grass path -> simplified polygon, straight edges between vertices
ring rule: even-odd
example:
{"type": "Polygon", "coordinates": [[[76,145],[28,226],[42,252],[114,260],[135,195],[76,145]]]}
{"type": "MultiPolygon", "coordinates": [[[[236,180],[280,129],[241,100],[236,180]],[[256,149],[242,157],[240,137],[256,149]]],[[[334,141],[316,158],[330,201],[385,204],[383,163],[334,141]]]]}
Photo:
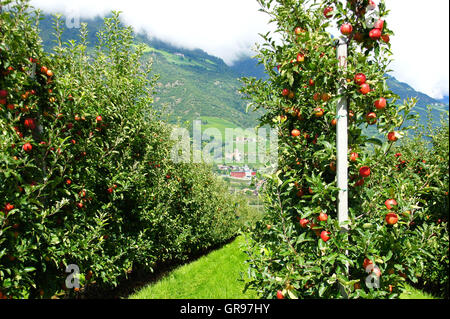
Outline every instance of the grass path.
{"type": "MultiPolygon", "coordinates": [[[[240,246],[244,243],[244,238],[241,236],[231,243],[189,264],[181,266],[170,273],[159,281],[144,288],[129,297],[131,299],[257,299],[257,295],[255,291],[248,291],[244,293],[244,284],[240,279],[242,273],[246,273],[247,266],[245,263],[246,256],[242,251],[240,246]]],[[[435,298],[407,285],[406,292],[401,295],[399,299],[435,299],[435,298]]]]}
{"type": "Polygon", "coordinates": [[[400,299],[440,299],[424,292],[414,288],[408,285],[406,285],[406,290],[400,297],[400,299]]]}
{"type": "Polygon", "coordinates": [[[246,255],[241,251],[240,246],[244,241],[244,237],[238,237],[235,241],[189,264],[181,266],[156,283],[146,287],[129,297],[131,299],[253,299],[257,298],[255,291],[248,291],[243,294],[244,284],[240,279],[241,277],[240,273],[246,271],[246,267],[245,263],[246,255]]]}

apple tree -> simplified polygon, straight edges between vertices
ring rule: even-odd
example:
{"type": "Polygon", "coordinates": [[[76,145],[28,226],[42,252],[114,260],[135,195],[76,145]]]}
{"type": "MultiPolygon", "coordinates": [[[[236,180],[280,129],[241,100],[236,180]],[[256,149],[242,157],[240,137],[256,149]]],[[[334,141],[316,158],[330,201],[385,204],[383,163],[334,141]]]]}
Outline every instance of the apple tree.
{"type": "Polygon", "coordinates": [[[155,77],[150,74],[152,67],[142,45],[136,45],[132,29],[122,26],[117,12],[107,19],[97,35],[98,45],[89,44],[85,25],[80,30],[80,41],[61,42],[62,19],[55,17],[56,44],[51,53],[43,51],[38,27],[39,15],[26,0],[2,1],[0,44],[0,298],[50,298],[75,297],[100,289],[112,289],[135,270],[150,272],[163,263],[176,263],[232,238],[238,230],[237,213],[231,194],[223,191],[224,185],[215,178],[210,168],[203,164],[175,164],[170,158],[173,143],[170,139],[171,126],[162,121],[152,106],[155,77]],[[67,287],[68,265],[76,265],[79,270],[79,287],[67,287]]]}
{"type": "Polygon", "coordinates": [[[385,18],[389,14],[383,0],[378,5],[371,0],[338,1],[278,0],[258,0],[262,11],[270,15],[275,31],[262,35],[263,43],[257,47],[257,57],[264,66],[269,77],[267,81],[244,77],[242,93],[250,100],[254,109],[265,109],[260,124],[277,128],[279,132],[279,167],[267,178],[265,188],[266,215],[264,220],[254,227],[249,237],[250,286],[255,287],[264,298],[397,298],[402,290],[402,283],[408,278],[415,278],[409,265],[420,259],[420,244],[408,244],[413,232],[409,215],[402,212],[411,211],[416,217],[424,213],[413,183],[396,179],[394,169],[382,160],[393,155],[392,148],[403,136],[406,121],[414,118],[409,113],[416,101],[410,99],[399,105],[398,98],[386,85],[386,73],[390,71],[390,37],[394,34],[385,18]],[[343,98],[348,105],[349,188],[340,190],[336,183],[336,124],[339,119],[336,113],[337,104],[343,98]],[[349,192],[349,221],[343,225],[337,221],[337,198],[339,191],[349,192]],[[338,41],[337,36],[347,43],[348,55],[346,61],[338,60],[336,52],[338,41]],[[345,61],[346,67],[340,67],[345,61]]]}

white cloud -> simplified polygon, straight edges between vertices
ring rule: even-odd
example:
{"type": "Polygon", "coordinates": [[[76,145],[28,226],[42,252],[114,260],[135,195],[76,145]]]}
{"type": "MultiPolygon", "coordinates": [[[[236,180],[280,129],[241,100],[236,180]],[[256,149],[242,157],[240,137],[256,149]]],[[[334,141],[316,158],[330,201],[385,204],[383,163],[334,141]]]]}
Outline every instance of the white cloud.
{"type": "Polygon", "coordinates": [[[388,20],[390,29],[394,30],[395,34],[391,42],[394,55],[394,61],[392,65],[393,75],[398,79],[409,84],[414,88],[435,98],[441,98],[449,95],[449,0],[432,0],[428,1],[416,0],[401,1],[395,0],[388,0],[386,4],[391,10],[388,20]]]}
{"type": "Polygon", "coordinates": [[[80,13],[83,18],[90,18],[108,13],[112,10],[122,10],[122,18],[124,22],[131,25],[137,30],[147,32],[150,36],[154,36],[175,45],[192,49],[199,48],[211,54],[222,58],[226,63],[230,64],[242,54],[251,55],[250,47],[258,38],[258,33],[266,31],[268,19],[265,14],[258,12],[259,6],[255,0],[229,0],[225,1],[209,0],[149,0],[145,1],[131,0],[124,1],[116,0],[70,0],[66,1],[56,0],[33,0],[32,4],[36,7],[41,8],[45,11],[66,13],[71,12],[75,7],[80,13]]]}
{"type": "MultiPolygon", "coordinates": [[[[269,31],[268,16],[258,11],[258,3],[254,0],[149,0],[145,1],[129,0],[125,1],[121,0],[32,0],[32,4],[49,12],[58,12],[67,13],[76,9],[85,19],[108,13],[112,10],[120,10],[125,23],[132,25],[137,30],[142,30],[151,35],[176,45],[188,48],[200,48],[211,54],[222,58],[229,65],[243,54],[252,55],[251,46],[260,39],[258,34],[269,31]]],[[[432,0],[425,2],[421,0],[386,0],[387,7],[392,11],[387,21],[396,34],[391,40],[395,60],[392,66],[394,70],[393,75],[398,79],[409,84],[415,89],[436,98],[449,94],[449,0],[432,0]]]]}

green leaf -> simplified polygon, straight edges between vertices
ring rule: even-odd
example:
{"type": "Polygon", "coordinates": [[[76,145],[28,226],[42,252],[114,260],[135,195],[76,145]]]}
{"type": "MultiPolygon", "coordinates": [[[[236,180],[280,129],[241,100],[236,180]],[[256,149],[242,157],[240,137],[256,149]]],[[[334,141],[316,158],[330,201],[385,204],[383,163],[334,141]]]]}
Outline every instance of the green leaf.
{"type": "Polygon", "coordinates": [[[379,139],[375,138],[369,138],[371,139],[367,139],[366,142],[367,143],[368,143],[380,146],[381,147],[383,146],[383,142],[379,139]]]}

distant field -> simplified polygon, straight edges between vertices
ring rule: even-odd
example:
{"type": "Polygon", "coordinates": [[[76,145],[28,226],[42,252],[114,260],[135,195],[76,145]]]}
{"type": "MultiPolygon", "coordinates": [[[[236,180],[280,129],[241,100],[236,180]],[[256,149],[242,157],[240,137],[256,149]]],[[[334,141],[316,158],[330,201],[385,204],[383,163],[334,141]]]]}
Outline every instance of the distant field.
{"type": "MultiPolygon", "coordinates": [[[[222,141],[225,142],[226,133],[226,129],[242,129],[245,137],[256,138],[256,134],[254,134],[254,130],[251,128],[242,128],[229,121],[222,119],[214,117],[201,117],[200,119],[206,124],[202,124],[202,133],[209,129],[211,131],[207,132],[214,134],[214,131],[211,129],[217,129],[222,137],[222,141]]],[[[246,155],[250,154],[248,142],[240,142],[238,143],[234,143],[234,147],[239,149],[241,151],[243,150],[246,155]]],[[[256,143],[256,149],[252,153],[257,159],[257,163],[250,163],[253,164],[261,164],[258,158],[257,154],[259,146],[259,143],[256,143]]],[[[266,150],[268,150],[270,145],[270,140],[266,139],[266,150]]],[[[245,164],[244,160],[239,162],[235,162],[235,164],[245,164]]]]}
{"type": "Polygon", "coordinates": [[[167,61],[167,62],[172,63],[178,65],[187,65],[205,67],[205,66],[191,59],[184,58],[180,56],[175,55],[165,51],[156,49],[151,47],[147,45],[145,51],[144,49],[144,53],[155,53],[159,54],[164,57],[167,61]]]}
{"type": "Polygon", "coordinates": [[[225,136],[225,132],[226,128],[230,128],[234,129],[238,128],[238,126],[231,122],[224,119],[222,119],[214,117],[202,117],[200,118],[203,122],[207,122],[207,124],[202,124],[202,130],[211,129],[209,128],[214,128],[218,129],[221,133],[223,137],[225,136]]]}

